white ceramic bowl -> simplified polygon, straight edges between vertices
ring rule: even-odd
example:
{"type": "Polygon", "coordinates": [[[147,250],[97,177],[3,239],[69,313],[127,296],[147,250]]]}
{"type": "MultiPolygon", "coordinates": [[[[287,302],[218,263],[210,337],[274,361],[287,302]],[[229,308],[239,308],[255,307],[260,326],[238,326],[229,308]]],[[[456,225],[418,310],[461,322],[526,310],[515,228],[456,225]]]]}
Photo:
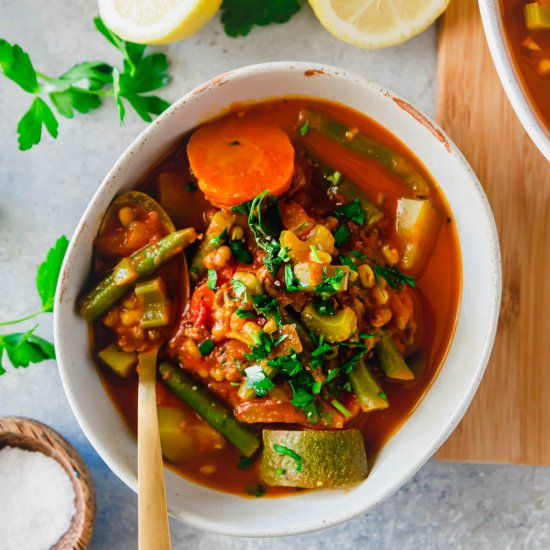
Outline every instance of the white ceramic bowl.
{"type": "Polygon", "coordinates": [[[522,86],[515,69],[510,50],[507,45],[499,0],[478,0],[488,46],[499,77],[510,102],[515,112],[529,136],[548,161],[550,161],[550,134],[534,110],[522,86]]]}
{"type": "Polygon", "coordinates": [[[80,426],[95,448],[115,474],[135,491],[137,484],[136,441],[104,391],[90,357],[86,324],[75,311],[75,302],[88,276],[92,255],[92,243],[104,212],[115,195],[131,188],[142,175],[189,130],[228,107],[231,103],[292,95],[315,97],[338,101],[364,113],[382,124],[405,143],[424,164],[443,190],[454,214],[462,251],[463,289],[458,322],[452,346],[442,369],[423,401],[377,456],[367,480],[351,489],[308,492],[283,499],[250,499],[214,491],[188,481],[169,470],[165,470],[169,510],[173,516],[198,527],[223,534],[243,536],[276,536],[308,532],[343,522],[377,505],[404,484],[430,457],[454,429],[466,410],[480,381],[489,358],[496,329],[501,293],[501,274],[498,237],[490,208],[479,182],[461,154],[437,125],[395,95],[376,84],[337,68],[301,63],[282,62],[245,67],[220,76],[184,96],[139,135],[108,174],[87,208],[71,241],[63,266],[55,307],[55,341],[60,372],[66,394],[80,426]]]}

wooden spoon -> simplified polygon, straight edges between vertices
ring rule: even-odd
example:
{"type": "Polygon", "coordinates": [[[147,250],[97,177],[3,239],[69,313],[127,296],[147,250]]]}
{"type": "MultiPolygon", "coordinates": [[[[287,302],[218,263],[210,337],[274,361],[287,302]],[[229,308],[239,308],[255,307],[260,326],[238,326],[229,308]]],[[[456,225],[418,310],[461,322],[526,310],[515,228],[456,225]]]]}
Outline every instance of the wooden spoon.
{"type": "Polygon", "coordinates": [[[139,535],[139,550],[167,550],[171,548],[162,457],[158,424],[156,396],[156,370],[158,347],[150,351],[141,353],[139,357],[138,371],[139,375],[138,404],[138,513],[139,535]]]}

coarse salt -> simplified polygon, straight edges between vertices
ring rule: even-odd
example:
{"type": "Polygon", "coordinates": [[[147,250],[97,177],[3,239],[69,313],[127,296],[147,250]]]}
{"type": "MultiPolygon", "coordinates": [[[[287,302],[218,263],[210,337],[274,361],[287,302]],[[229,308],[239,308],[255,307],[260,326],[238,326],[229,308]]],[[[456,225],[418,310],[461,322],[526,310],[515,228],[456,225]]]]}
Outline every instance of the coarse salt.
{"type": "Polygon", "coordinates": [[[0,550],[49,550],[68,530],[75,512],[75,492],[68,474],[56,460],[40,452],[33,452],[10,446],[0,449],[0,550]]]}

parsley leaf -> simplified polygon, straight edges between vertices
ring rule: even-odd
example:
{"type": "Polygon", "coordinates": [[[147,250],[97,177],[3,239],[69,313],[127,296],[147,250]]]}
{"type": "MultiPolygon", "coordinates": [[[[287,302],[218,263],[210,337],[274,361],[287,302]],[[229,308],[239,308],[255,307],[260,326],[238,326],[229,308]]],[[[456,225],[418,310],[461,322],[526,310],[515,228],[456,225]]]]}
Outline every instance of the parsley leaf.
{"type": "Polygon", "coordinates": [[[254,341],[254,345],[251,348],[251,352],[242,354],[251,362],[260,361],[268,357],[271,352],[283,341],[289,336],[284,334],[276,338],[271,334],[261,331],[256,333],[252,333],[252,337],[254,341]]]}
{"type": "Polygon", "coordinates": [[[347,220],[352,221],[362,226],[366,217],[366,212],[362,207],[359,199],[354,199],[354,200],[338,207],[334,211],[334,215],[339,218],[347,220]]]}
{"type": "Polygon", "coordinates": [[[347,256],[340,256],[339,259],[341,264],[349,267],[353,271],[358,271],[358,268],[355,262],[351,257],[347,256]]]}
{"type": "Polygon", "coordinates": [[[248,296],[247,292],[248,292],[246,285],[242,282],[236,279],[232,279],[231,281],[235,295],[238,298],[244,301],[247,301],[248,296]]]}
{"type": "Polygon", "coordinates": [[[309,123],[306,119],[306,122],[300,127],[299,131],[301,135],[301,136],[305,136],[308,133],[309,129],[309,123]]]}
{"type": "Polygon", "coordinates": [[[29,57],[27,53],[23,51],[21,47],[15,44],[13,46],[5,40],[0,39],[0,71],[19,86],[25,91],[33,94],[38,92],[39,86],[36,73],[29,57]]]}
{"type": "Polygon", "coordinates": [[[15,333],[4,335],[0,335],[0,375],[6,373],[2,366],[2,358],[4,349],[11,363],[15,368],[26,367],[31,363],[38,363],[50,359],[55,359],[55,353],[54,346],[49,342],[33,334],[37,327],[35,327],[24,333],[15,333]]]}
{"type": "Polygon", "coordinates": [[[257,295],[252,297],[252,301],[255,308],[258,313],[263,315],[267,317],[271,315],[275,320],[278,326],[281,327],[282,325],[281,315],[279,301],[275,298],[271,298],[266,295],[257,295]]]}
{"type": "Polygon", "coordinates": [[[57,241],[54,247],[50,249],[44,262],[39,266],[36,277],[36,286],[42,302],[42,312],[52,312],[57,284],[63,260],[69,244],[68,240],[65,236],[61,236],[57,241]]]}
{"type": "Polygon", "coordinates": [[[19,148],[23,151],[32,148],[32,146],[40,142],[42,134],[42,126],[45,126],[51,136],[56,139],[58,132],[58,123],[50,107],[39,97],[36,96],[29,109],[19,122],[17,128],[19,148]]]}
{"type": "Polygon", "coordinates": [[[253,264],[253,258],[251,254],[245,246],[244,241],[240,240],[230,240],[229,245],[236,260],[243,264],[248,265],[253,264]]]}
{"type": "Polygon", "coordinates": [[[213,291],[217,290],[216,289],[217,283],[217,273],[215,269],[208,269],[207,276],[207,286],[213,291]]]}
{"type": "Polygon", "coordinates": [[[300,472],[302,471],[303,461],[300,455],[299,456],[296,452],[289,448],[278,444],[274,444],[273,447],[276,452],[290,457],[296,461],[296,471],[300,472]]]}
{"type": "Polygon", "coordinates": [[[285,268],[285,285],[288,292],[297,292],[303,290],[302,286],[298,280],[295,276],[291,265],[286,263],[285,268]]]}
{"type": "Polygon", "coordinates": [[[402,273],[396,266],[386,267],[375,265],[373,269],[377,283],[380,287],[381,285],[380,277],[383,277],[391,288],[396,288],[400,285],[408,285],[412,287],[416,287],[416,282],[413,276],[402,273]]]}
{"type": "Polygon", "coordinates": [[[221,7],[222,14],[221,19],[226,34],[232,37],[244,36],[248,34],[254,25],[263,26],[273,23],[285,23],[295,14],[300,10],[300,3],[296,0],[224,0],[221,7]]]}
{"type": "Polygon", "coordinates": [[[322,300],[324,299],[316,299],[313,303],[314,307],[320,314],[325,315],[334,315],[335,311],[334,302],[329,299],[322,300]]]}
{"type": "Polygon", "coordinates": [[[294,376],[303,369],[299,356],[296,352],[292,351],[290,354],[276,357],[267,361],[268,365],[276,369],[277,371],[290,377],[294,376]]]}
{"type": "Polygon", "coordinates": [[[215,346],[214,342],[209,339],[207,339],[198,345],[198,348],[202,356],[204,356],[208,355],[214,350],[215,346]]]}
{"type": "Polygon", "coordinates": [[[216,246],[220,246],[223,243],[228,240],[228,233],[227,228],[224,228],[223,231],[216,236],[210,240],[210,243],[216,246]]]}
{"type": "Polygon", "coordinates": [[[258,397],[264,397],[268,391],[274,388],[275,384],[268,378],[260,365],[253,365],[244,369],[246,374],[246,388],[253,389],[258,397]]]}
{"type": "Polygon", "coordinates": [[[343,244],[347,242],[350,236],[350,231],[344,223],[341,223],[339,227],[334,231],[333,235],[335,240],[335,244],[339,247],[343,245],[343,244]]]}
{"type": "Polygon", "coordinates": [[[252,464],[252,459],[248,457],[244,456],[241,456],[237,465],[237,469],[240,470],[245,470],[249,468],[252,464]]]}
{"type": "Polygon", "coordinates": [[[236,311],[236,313],[239,318],[246,319],[253,319],[257,317],[250,311],[244,310],[243,308],[239,307],[236,311]]]}
{"type": "Polygon", "coordinates": [[[346,271],[342,269],[337,268],[336,274],[330,277],[326,277],[326,267],[323,271],[323,281],[314,287],[314,291],[319,294],[326,297],[331,295],[339,291],[341,287],[342,281],[346,275],[346,271]]]}
{"type": "Polygon", "coordinates": [[[267,254],[264,260],[264,264],[272,275],[276,274],[280,266],[283,261],[288,261],[288,248],[281,249],[279,241],[279,237],[282,230],[282,223],[280,207],[278,198],[272,195],[266,190],[258,195],[251,201],[232,207],[232,211],[244,213],[248,215],[248,224],[255,238],[258,247],[265,251],[267,254]]]}
{"type": "Polygon", "coordinates": [[[337,171],[336,171],[331,174],[327,176],[326,175],[326,180],[333,184],[335,186],[337,186],[340,181],[341,177],[341,173],[337,171]]]}

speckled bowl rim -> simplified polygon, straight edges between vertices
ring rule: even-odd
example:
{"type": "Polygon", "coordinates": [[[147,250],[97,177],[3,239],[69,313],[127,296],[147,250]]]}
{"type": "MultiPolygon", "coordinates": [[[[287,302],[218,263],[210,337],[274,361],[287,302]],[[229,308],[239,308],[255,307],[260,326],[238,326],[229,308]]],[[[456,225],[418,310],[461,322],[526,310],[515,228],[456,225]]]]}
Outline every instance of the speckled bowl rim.
{"type": "Polygon", "coordinates": [[[499,77],[506,94],[514,110],[525,130],[533,142],[547,160],[550,161],[550,130],[546,129],[542,121],[537,115],[531,105],[531,101],[527,96],[519,80],[511,58],[505,35],[505,31],[500,11],[499,0],[478,0],[483,25],[489,49],[499,77]]]}
{"type": "MultiPolygon", "coordinates": [[[[68,401],[83,431],[110,469],[132,489],[137,492],[137,477],[129,464],[116,460],[88,421],[80,406],[85,391],[73,382],[71,360],[75,361],[64,342],[71,337],[71,323],[76,321],[75,304],[65,297],[70,285],[72,272],[78,262],[81,233],[96,222],[91,217],[104,195],[113,193],[117,175],[132,163],[132,156],[138,155],[147,140],[154,140],[170,117],[179,110],[188,108],[187,104],[193,97],[230,82],[249,78],[300,73],[307,76],[317,76],[321,82],[328,77],[338,79],[350,86],[361,87],[370,93],[375,93],[395,102],[403,111],[403,117],[411,116],[418,124],[416,132],[422,135],[422,140],[429,140],[435,154],[452,162],[461,175],[461,183],[474,198],[477,213],[482,217],[479,226],[483,233],[474,237],[482,243],[488,255],[480,261],[486,262],[487,272],[488,305],[484,320],[486,324],[480,329],[479,344],[473,359],[472,376],[464,382],[464,391],[453,397],[453,408],[436,420],[422,448],[408,467],[385,480],[384,487],[374,498],[360,491],[370,478],[352,489],[301,493],[297,498],[254,500],[253,505],[258,509],[263,509],[269,501],[276,501],[292,510],[297,507],[288,504],[297,500],[314,503],[315,497],[324,501],[320,494],[330,501],[345,502],[349,498],[360,503],[352,508],[343,505],[320,517],[309,517],[307,504],[298,521],[267,528],[260,522],[250,521],[244,526],[216,517],[216,509],[210,514],[170,509],[171,515],[196,527],[231,536],[260,537],[285,536],[306,533],[333,526],[349,520],[378,505],[395,492],[419,470],[453,431],[466,411],[482,378],[490,356],[496,331],[501,297],[502,282],[500,252],[497,232],[490,206],[478,179],[458,149],[438,125],[405,101],[382,86],[353,73],[331,66],[302,62],[274,62],[243,67],[216,77],[186,94],[141,133],[121,156],[104,180],[85,211],[72,238],[64,261],[54,309],[54,334],[61,379],[68,401]],[[355,491],[361,493],[351,498],[355,491]]],[[[460,345],[455,336],[451,349],[434,385],[445,368],[453,348],[460,345]]],[[[430,399],[434,386],[430,389],[411,417],[430,399]]],[[[410,418],[399,430],[399,434],[407,429],[410,418]]],[[[235,508],[244,500],[234,496],[235,508]]],[[[80,363],[84,362],[87,350],[83,349],[80,363]]],[[[393,467],[396,458],[385,459],[393,467]]],[[[385,121],[372,117],[383,125],[385,121]]],[[[210,489],[204,490],[222,495],[210,489]]],[[[386,447],[395,439],[395,434],[386,447]]],[[[437,402],[442,400],[438,393],[437,402]]]]}

